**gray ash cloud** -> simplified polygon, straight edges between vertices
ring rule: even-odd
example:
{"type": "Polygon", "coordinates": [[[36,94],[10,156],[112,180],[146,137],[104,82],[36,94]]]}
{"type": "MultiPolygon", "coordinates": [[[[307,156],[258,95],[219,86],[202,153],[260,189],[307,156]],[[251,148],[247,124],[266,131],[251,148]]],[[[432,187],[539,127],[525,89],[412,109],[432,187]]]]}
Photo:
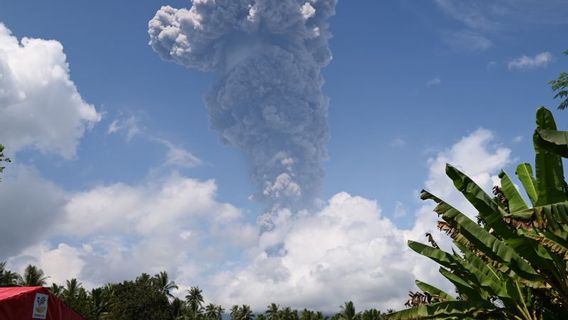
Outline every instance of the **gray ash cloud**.
{"type": "Polygon", "coordinates": [[[177,9],[167,6],[161,8],[149,23],[150,46],[163,58],[200,71],[217,73],[219,78],[205,98],[212,126],[218,133],[223,142],[241,149],[249,160],[251,176],[257,188],[255,198],[274,207],[309,207],[317,195],[323,179],[322,161],[326,158],[326,144],[329,138],[327,115],[328,100],[322,93],[323,78],[320,71],[332,60],[328,42],[330,37],[328,20],[335,12],[336,0],[193,0],[190,9],[177,9]]]}

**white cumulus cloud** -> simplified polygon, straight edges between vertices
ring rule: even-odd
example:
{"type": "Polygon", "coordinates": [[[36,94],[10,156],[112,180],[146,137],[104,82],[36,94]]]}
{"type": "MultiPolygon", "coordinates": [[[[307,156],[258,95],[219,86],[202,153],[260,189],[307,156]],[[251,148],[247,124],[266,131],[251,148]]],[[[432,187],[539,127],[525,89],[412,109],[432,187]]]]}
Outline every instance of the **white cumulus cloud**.
{"type": "Polygon", "coordinates": [[[59,41],[28,38],[18,39],[0,22],[0,141],[7,146],[8,152],[13,153],[28,147],[34,148],[44,152],[56,153],[66,158],[74,158],[79,141],[86,129],[100,120],[101,116],[94,107],[83,100],[70,77],[70,71],[62,45],[59,41]]]}
{"type": "MultiPolygon", "coordinates": [[[[218,299],[227,305],[235,303],[248,303],[261,311],[270,301],[299,308],[307,307],[332,312],[345,301],[352,300],[359,309],[375,307],[383,310],[402,307],[408,290],[414,289],[414,280],[418,278],[453,292],[450,285],[438,273],[438,266],[430,260],[412,252],[405,246],[408,239],[425,242],[424,234],[431,231],[438,243],[448,249],[450,240],[435,229],[437,218],[432,203],[426,202],[415,213],[415,225],[410,229],[400,229],[384,216],[376,201],[338,192],[319,212],[293,214],[283,209],[272,219],[273,228],[261,235],[254,255],[249,265],[232,273],[222,272],[212,278],[218,299]]],[[[494,146],[495,137],[491,131],[480,128],[429,160],[429,175],[424,187],[471,215],[475,211],[453,187],[451,180],[445,175],[444,168],[446,162],[454,164],[468,174],[486,191],[490,191],[499,170],[510,162],[510,149],[494,146]]]]}
{"type": "Polygon", "coordinates": [[[552,54],[549,52],[544,52],[537,54],[533,57],[531,57],[524,55],[509,61],[508,66],[508,70],[520,70],[522,71],[546,67],[552,62],[553,58],[552,54]]]}
{"type": "MultiPolygon", "coordinates": [[[[12,269],[21,270],[29,263],[36,264],[53,277],[50,281],[61,282],[74,276],[86,285],[102,285],[110,281],[120,281],[133,278],[143,272],[154,273],[165,270],[181,284],[196,284],[196,279],[203,278],[218,266],[222,266],[231,254],[239,254],[256,242],[258,230],[254,225],[246,223],[240,210],[229,204],[220,202],[215,199],[217,188],[213,180],[201,181],[173,174],[137,185],[119,183],[99,186],[79,193],[67,193],[66,201],[61,201],[58,206],[45,208],[60,213],[57,217],[47,216],[41,220],[36,218],[38,225],[28,223],[34,228],[12,223],[12,229],[19,228],[12,233],[26,235],[26,239],[20,239],[26,246],[20,245],[18,251],[10,250],[7,255],[0,255],[0,261],[7,259],[12,269]],[[60,241],[62,236],[73,241],[60,241]]],[[[9,245],[17,240],[8,239],[13,234],[1,232],[0,242],[9,245]]],[[[25,209],[28,199],[16,197],[21,204],[14,211],[25,209]]],[[[47,205],[54,200],[43,200],[47,205]]]]}

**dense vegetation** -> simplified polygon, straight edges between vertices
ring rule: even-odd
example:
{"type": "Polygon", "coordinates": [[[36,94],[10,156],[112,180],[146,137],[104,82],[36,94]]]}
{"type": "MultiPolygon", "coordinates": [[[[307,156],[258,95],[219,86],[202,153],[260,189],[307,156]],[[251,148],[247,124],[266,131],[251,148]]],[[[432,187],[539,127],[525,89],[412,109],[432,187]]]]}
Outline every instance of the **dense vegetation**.
{"type": "MultiPolygon", "coordinates": [[[[179,287],[170,279],[165,271],[153,276],[142,274],[133,281],[127,281],[111,284],[87,291],[77,279],[67,280],[65,285],[52,284],[49,288],[52,293],[60,298],[68,305],[88,320],[132,320],[136,319],[169,320],[217,320],[226,319],[226,315],[232,320],[347,320],[380,320],[384,319],[385,314],[375,309],[357,312],[352,302],[346,302],[335,315],[324,315],[323,313],[305,309],[300,311],[272,303],[268,305],[264,313],[254,313],[248,305],[235,305],[229,310],[225,310],[222,306],[210,303],[206,305],[200,288],[194,286],[188,290],[183,300],[173,296],[171,291],[179,287]]],[[[7,270],[4,263],[0,263],[0,287],[11,286],[45,286],[47,279],[42,270],[31,265],[26,268],[23,275],[7,270]]]]}

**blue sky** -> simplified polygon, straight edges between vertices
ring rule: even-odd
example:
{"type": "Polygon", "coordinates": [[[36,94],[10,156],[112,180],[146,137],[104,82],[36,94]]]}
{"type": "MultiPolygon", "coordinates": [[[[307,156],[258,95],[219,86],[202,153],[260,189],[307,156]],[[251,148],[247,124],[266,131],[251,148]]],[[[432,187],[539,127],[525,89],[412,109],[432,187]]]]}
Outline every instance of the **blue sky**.
{"type": "MultiPolygon", "coordinates": [[[[309,233],[318,234],[319,226],[329,226],[328,233],[337,235],[324,241],[334,248],[343,248],[349,257],[358,257],[359,244],[390,243],[404,249],[404,238],[421,237],[420,232],[431,227],[421,214],[428,210],[416,195],[424,185],[446,193],[436,164],[454,160],[489,188],[493,177],[502,166],[512,172],[516,162],[532,161],[531,136],[536,106],[556,106],[547,82],[568,68],[568,59],[561,54],[568,46],[564,35],[568,5],[566,1],[421,1],[338,1],[335,14],[330,20],[332,62],[321,71],[325,81],[322,93],[329,98],[328,124],[330,132],[319,206],[308,214],[274,212],[274,239],[260,233],[259,217],[270,209],[266,203],[249,200],[256,189],[249,176],[247,161],[241,149],[221,143],[217,132],[210,127],[204,97],[219,77],[163,60],[149,45],[148,22],[163,5],[189,9],[191,1],[114,2],[20,1],[0,2],[0,20],[15,38],[53,39],[60,43],[69,67],[68,74],[84,103],[42,111],[44,90],[35,101],[23,100],[30,112],[9,117],[12,131],[0,131],[0,139],[14,160],[1,186],[11,209],[1,215],[35,218],[25,207],[53,208],[43,213],[45,231],[33,239],[0,251],[0,258],[17,268],[30,261],[49,271],[64,260],[75,269],[68,271],[90,285],[122,279],[106,278],[88,266],[94,262],[116,268],[116,276],[133,277],[140,272],[167,269],[179,283],[204,286],[211,298],[227,304],[232,296],[262,306],[262,295],[300,306],[297,300],[287,300],[285,293],[299,289],[307,296],[298,295],[312,307],[331,308],[352,295],[361,306],[395,306],[411,285],[411,276],[432,276],[426,272],[379,264],[395,254],[375,251],[377,262],[331,270],[346,272],[344,284],[335,284],[346,296],[318,295],[327,282],[319,278],[300,289],[301,270],[311,267],[293,247],[304,233],[302,224],[314,226],[309,233]],[[366,282],[345,270],[385,273],[389,267],[401,272],[401,295],[376,292],[387,286],[376,280],[378,287],[361,289],[354,284],[366,282]],[[197,242],[178,247],[167,247],[173,240],[152,230],[163,224],[192,226],[171,231],[186,240],[201,229],[212,234],[199,236],[197,242]],[[342,238],[349,231],[328,221],[342,220],[341,214],[357,217],[357,221],[380,229],[361,231],[365,239],[342,238]],[[275,284],[284,281],[281,293],[253,286],[262,284],[261,270],[281,270],[273,264],[284,264],[282,275],[267,275],[275,284]],[[36,115],[65,113],[82,105],[92,112],[65,123],[36,115]],[[129,202],[134,200],[184,204],[174,208],[164,207],[163,217],[129,202]],[[139,263],[148,270],[126,267],[143,247],[156,254],[154,262],[139,263]],[[25,201],[19,190],[49,190],[53,193],[25,201]],[[73,233],[78,221],[96,226],[100,227],[73,233]],[[115,225],[141,222],[134,232],[115,225]],[[490,157],[486,166],[476,165],[480,154],[490,157]],[[276,248],[289,250],[274,258],[267,253],[276,248]],[[70,137],[63,127],[81,128],[70,137]],[[231,296],[223,296],[222,286],[232,287],[231,296]],[[202,263],[190,259],[197,249],[202,263]],[[187,197],[203,205],[193,208],[187,197]],[[129,203],[114,209],[113,203],[129,203]],[[21,141],[18,131],[28,138],[21,141]]],[[[56,64],[47,56],[63,57],[60,50],[37,52],[37,59],[56,64]]],[[[0,41],[0,59],[9,59],[7,45],[0,41]]],[[[332,264],[334,257],[322,253],[321,265],[332,264]]],[[[27,56],[14,54],[11,59],[26,64],[27,56]]],[[[66,84],[61,97],[73,93],[66,84]]],[[[565,115],[555,111],[560,126],[565,115]]],[[[21,81],[22,92],[33,89],[21,81]]],[[[14,107],[0,99],[6,109],[14,107]]]]}

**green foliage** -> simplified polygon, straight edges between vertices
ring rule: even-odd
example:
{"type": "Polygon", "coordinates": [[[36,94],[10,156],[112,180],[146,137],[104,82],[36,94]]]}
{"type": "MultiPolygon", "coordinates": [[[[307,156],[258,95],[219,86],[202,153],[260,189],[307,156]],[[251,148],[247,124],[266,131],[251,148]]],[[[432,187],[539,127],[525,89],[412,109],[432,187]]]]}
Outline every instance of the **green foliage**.
{"type": "Polygon", "coordinates": [[[0,173],[2,173],[5,168],[2,164],[4,161],[4,163],[8,163],[11,162],[10,158],[7,158],[4,154],[4,147],[1,143],[0,145],[0,173]]]}
{"type": "Polygon", "coordinates": [[[21,279],[20,275],[15,272],[6,269],[6,262],[0,262],[0,287],[10,287],[18,285],[21,281],[21,279]]]}
{"type": "MultiPolygon", "coordinates": [[[[202,291],[199,287],[190,287],[184,300],[174,297],[170,291],[178,288],[174,281],[170,281],[167,272],[161,272],[153,276],[143,273],[133,281],[109,284],[87,291],[77,279],[66,280],[65,286],[53,283],[48,289],[56,296],[64,301],[68,306],[88,320],[136,320],[140,319],[195,320],[223,320],[225,312],[222,306],[211,303],[205,304],[202,291]]],[[[330,317],[324,316],[322,312],[305,309],[300,312],[289,307],[281,308],[278,304],[272,303],[268,305],[265,312],[255,315],[249,305],[234,305],[229,312],[232,320],[340,320],[344,319],[359,320],[384,320],[387,315],[376,309],[371,309],[356,313],[354,303],[349,301],[340,307],[340,312],[330,317]]],[[[24,285],[28,281],[45,283],[47,278],[42,270],[34,266],[28,266],[24,277],[6,269],[6,262],[0,262],[0,286],[11,286],[24,285]]],[[[421,288],[427,284],[420,284],[421,288]]]]}
{"type": "Polygon", "coordinates": [[[188,294],[186,296],[186,301],[188,304],[191,312],[195,318],[202,314],[203,310],[202,304],[204,303],[204,299],[202,294],[202,290],[197,287],[192,287],[188,290],[188,294]]]}
{"type": "Polygon", "coordinates": [[[356,316],[357,316],[354,305],[352,301],[347,301],[342,307],[341,305],[340,319],[343,320],[355,320],[356,316]]]}
{"type": "MultiPolygon", "coordinates": [[[[563,100],[558,107],[558,109],[566,109],[568,106],[568,73],[564,72],[561,72],[558,78],[549,82],[551,86],[553,91],[556,92],[554,98],[559,98],[563,100]]],[[[568,56],[568,50],[563,53],[568,56]]]]}
{"type": "Polygon", "coordinates": [[[254,315],[250,307],[251,306],[245,305],[243,304],[242,306],[234,305],[231,309],[230,315],[232,320],[252,320],[254,317],[254,315]]]}
{"type": "Polygon", "coordinates": [[[167,296],[163,294],[162,290],[145,274],[143,274],[134,281],[125,281],[119,284],[113,285],[113,293],[110,300],[110,311],[109,319],[118,320],[150,319],[161,320],[168,320],[172,318],[169,309],[169,302],[167,296]]]}
{"type": "Polygon", "coordinates": [[[473,221],[454,207],[426,191],[421,194],[422,199],[436,202],[435,211],[441,219],[437,226],[452,238],[455,247],[450,254],[437,247],[409,241],[409,248],[441,264],[440,273],[455,286],[458,294],[455,298],[437,288],[417,280],[421,292],[412,292],[406,305],[411,308],[391,314],[387,319],[524,319],[529,320],[552,319],[568,319],[568,189],[564,176],[562,159],[568,146],[565,132],[557,131],[551,112],[541,107],[537,112],[537,126],[533,138],[536,156],[534,177],[532,167],[528,164],[522,164],[517,167],[516,173],[534,207],[529,207],[506,172],[500,172],[501,186],[493,189],[495,197],[489,196],[471,179],[451,165],[447,165],[446,173],[455,186],[478,211],[478,222],[473,221]]]}
{"type": "Polygon", "coordinates": [[[45,286],[46,282],[49,277],[45,276],[45,275],[42,269],[40,269],[33,265],[28,265],[25,269],[23,276],[19,280],[19,285],[24,286],[45,286]]]}

